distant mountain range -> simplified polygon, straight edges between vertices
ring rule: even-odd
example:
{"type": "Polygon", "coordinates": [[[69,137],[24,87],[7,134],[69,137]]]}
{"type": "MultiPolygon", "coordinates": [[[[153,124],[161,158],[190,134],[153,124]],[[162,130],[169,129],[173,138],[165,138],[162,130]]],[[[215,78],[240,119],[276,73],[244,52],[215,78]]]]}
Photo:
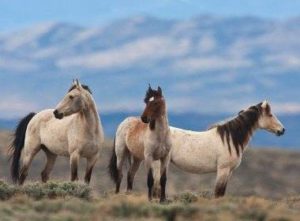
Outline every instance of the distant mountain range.
{"type": "MultiPolygon", "coordinates": [[[[287,116],[288,122],[296,129],[290,132],[296,140],[299,131],[295,121],[299,122],[300,106],[300,40],[300,17],[287,20],[274,20],[251,17],[229,17],[201,16],[186,20],[165,20],[152,17],[140,16],[112,22],[101,27],[82,27],[75,24],[57,23],[47,23],[34,25],[25,29],[7,33],[0,33],[0,76],[1,88],[0,111],[1,125],[6,128],[19,117],[30,111],[38,111],[45,108],[53,108],[63,97],[70,85],[73,78],[79,77],[83,83],[88,84],[92,90],[101,114],[107,116],[107,130],[110,135],[121,118],[131,112],[140,113],[144,105],[143,99],[148,83],[161,86],[166,99],[170,116],[174,116],[174,124],[192,129],[202,129],[207,127],[207,116],[217,116],[211,120],[219,120],[251,105],[266,99],[270,100],[274,113],[287,116]]],[[[280,141],[279,145],[299,146],[300,142],[282,138],[271,137],[270,141],[280,141]]],[[[277,144],[261,140],[269,139],[267,134],[258,139],[257,144],[277,144]]]]}
{"type": "Polygon", "coordinates": [[[267,98],[271,101],[277,113],[300,113],[299,89],[300,75],[300,17],[284,21],[263,19],[252,17],[230,17],[201,16],[188,20],[166,20],[150,17],[135,17],[113,22],[102,27],[83,27],[71,24],[59,23],[40,24],[13,32],[0,34],[0,73],[1,89],[0,118],[12,118],[20,116],[29,111],[55,106],[69,87],[72,78],[78,77],[92,88],[101,111],[105,113],[116,112],[140,111],[143,106],[142,101],[148,82],[154,86],[161,85],[166,96],[170,112],[179,113],[189,112],[204,113],[232,113],[267,98]]]}
{"type": "MultiPolygon", "coordinates": [[[[284,136],[278,137],[268,132],[260,130],[254,135],[252,140],[250,146],[261,147],[276,147],[292,149],[300,149],[300,123],[300,115],[284,115],[282,116],[278,116],[280,120],[284,125],[286,129],[286,133],[284,136]]],[[[187,113],[183,114],[169,114],[169,121],[170,125],[182,128],[187,129],[198,131],[205,130],[214,123],[219,122],[231,116],[227,115],[208,115],[193,113],[187,113]]],[[[131,116],[139,116],[139,113],[110,113],[108,114],[102,114],[101,119],[104,129],[106,137],[111,138],[115,137],[115,132],[117,127],[126,117],[131,116]]],[[[13,120],[0,120],[0,130],[11,130],[15,128],[18,121],[17,118],[13,120]]]]}

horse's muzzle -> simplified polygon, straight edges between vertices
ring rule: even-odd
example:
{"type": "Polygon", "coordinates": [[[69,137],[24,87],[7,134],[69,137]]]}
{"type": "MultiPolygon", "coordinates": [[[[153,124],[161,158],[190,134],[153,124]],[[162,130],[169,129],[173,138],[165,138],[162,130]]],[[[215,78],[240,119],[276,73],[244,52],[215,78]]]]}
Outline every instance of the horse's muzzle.
{"type": "Polygon", "coordinates": [[[149,120],[147,116],[141,116],[141,119],[143,123],[149,123],[150,120],[149,120]]]}
{"type": "Polygon", "coordinates": [[[285,132],[285,128],[284,127],[281,131],[277,131],[276,135],[278,136],[282,136],[285,132]]]}
{"type": "Polygon", "coordinates": [[[58,112],[56,109],[53,113],[55,117],[55,118],[60,119],[64,118],[63,117],[63,114],[58,112]]]}

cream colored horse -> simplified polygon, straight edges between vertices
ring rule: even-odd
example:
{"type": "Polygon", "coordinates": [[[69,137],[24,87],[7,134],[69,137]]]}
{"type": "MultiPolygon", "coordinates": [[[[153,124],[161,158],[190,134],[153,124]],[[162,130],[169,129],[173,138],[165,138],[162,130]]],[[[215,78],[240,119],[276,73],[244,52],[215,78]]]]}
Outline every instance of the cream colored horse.
{"type": "MultiPolygon", "coordinates": [[[[272,114],[270,105],[265,101],[240,112],[237,117],[224,123],[215,125],[206,131],[200,132],[185,130],[173,127],[170,127],[172,141],[171,162],[184,171],[197,174],[217,172],[215,188],[215,196],[219,197],[225,194],[227,183],[234,169],[236,169],[241,163],[243,152],[247,146],[254,132],[258,129],[264,129],[273,133],[279,136],[284,134],[285,130],[283,126],[277,118],[272,114]]],[[[156,177],[160,167],[159,163],[154,163],[154,177],[156,177]]],[[[155,189],[159,189],[159,186],[156,184],[155,189]]],[[[156,179],[156,183],[159,181],[156,179]]]]}
{"type": "Polygon", "coordinates": [[[145,99],[146,107],[141,117],[142,118],[134,117],[126,118],[119,126],[116,133],[115,144],[109,167],[111,176],[116,184],[116,192],[118,194],[122,178],[122,167],[126,157],[132,157],[133,161],[128,172],[127,181],[127,189],[129,192],[132,188],[132,184],[135,174],[139,167],[142,160],[145,160],[145,165],[148,172],[147,185],[148,183],[148,196],[150,201],[152,198],[152,191],[154,179],[153,180],[152,163],[156,160],[160,160],[161,166],[159,173],[160,184],[161,188],[160,200],[161,202],[166,200],[165,190],[167,177],[167,168],[169,161],[169,152],[171,148],[171,142],[165,101],[160,86],[158,90],[154,90],[149,87],[145,99]]]}
{"type": "Polygon", "coordinates": [[[66,156],[70,156],[71,180],[73,181],[78,179],[77,170],[80,156],[87,159],[87,164],[85,178],[86,183],[90,182],[92,171],[98,157],[99,151],[103,144],[104,136],[102,127],[95,102],[88,87],[80,84],[78,80],[74,80],[73,84],[61,102],[57,105],[56,109],[50,109],[44,110],[36,114],[32,113],[28,115],[20,121],[15,132],[15,136],[11,147],[13,151],[11,169],[12,178],[15,183],[23,184],[27,176],[30,165],[34,157],[41,149],[46,153],[47,159],[46,165],[41,174],[42,182],[47,182],[50,173],[54,165],[57,155],[66,156]],[[21,173],[19,170],[21,157],[22,162],[21,173]]]}

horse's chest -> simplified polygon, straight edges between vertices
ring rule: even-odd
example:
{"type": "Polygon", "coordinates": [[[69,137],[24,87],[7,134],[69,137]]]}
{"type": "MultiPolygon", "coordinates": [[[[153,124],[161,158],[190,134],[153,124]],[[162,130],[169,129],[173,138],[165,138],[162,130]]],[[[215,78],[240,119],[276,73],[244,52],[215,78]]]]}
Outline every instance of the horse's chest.
{"type": "Polygon", "coordinates": [[[157,145],[156,145],[153,152],[153,158],[156,160],[160,159],[160,158],[165,156],[169,153],[170,149],[169,145],[165,143],[161,143],[157,145]]]}

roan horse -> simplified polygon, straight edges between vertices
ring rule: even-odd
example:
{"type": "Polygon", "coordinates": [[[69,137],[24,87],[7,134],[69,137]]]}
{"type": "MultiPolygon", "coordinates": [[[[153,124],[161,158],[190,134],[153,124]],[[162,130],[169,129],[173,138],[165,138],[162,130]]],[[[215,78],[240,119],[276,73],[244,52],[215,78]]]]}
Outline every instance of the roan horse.
{"type": "MultiPolygon", "coordinates": [[[[285,130],[283,126],[277,118],[272,114],[270,105],[265,101],[240,112],[238,116],[224,123],[212,126],[209,130],[201,132],[190,131],[172,127],[170,127],[172,140],[171,161],[174,164],[179,168],[190,173],[202,174],[206,173],[217,172],[215,188],[215,197],[219,197],[224,196],[226,189],[227,183],[234,169],[235,169],[240,165],[243,153],[249,142],[254,132],[258,129],[264,129],[273,133],[279,136],[284,134],[285,130]]],[[[153,166],[154,172],[154,178],[159,172],[159,163],[155,163],[153,166]]],[[[159,189],[159,185],[155,185],[155,190],[159,189]]]]}
{"type": "Polygon", "coordinates": [[[104,140],[104,136],[102,127],[97,110],[95,102],[88,87],[80,84],[78,80],[74,80],[72,85],[68,92],[63,99],[57,106],[55,110],[51,109],[44,110],[36,114],[31,113],[22,119],[18,125],[15,132],[13,141],[11,145],[12,153],[11,173],[13,182],[22,185],[27,176],[30,165],[34,157],[41,149],[46,153],[47,159],[46,165],[41,174],[42,181],[47,182],[50,173],[53,168],[57,155],[70,156],[71,180],[74,181],[78,179],[77,169],[78,170],[79,157],[83,157],[87,159],[87,164],[85,176],[85,182],[89,184],[91,177],[92,171],[98,157],[100,149],[104,140]],[[22,165],[20,173],[20,160],[22,157],[22,165]]]}
{"type": "Polygon", "coordinates": [[[161,191],[160,200],[162,202],[166,200],[165,190],[167,177],[167,169],[169,162],[169,152],[171,148],[171,141],[166,108],[166,104],[160,86],[157,90],[153,90],[150,85],[144,100],[146,106],[141,118],[135,117],[128,117],[120,124],[117,130],[115,140],[115,144],[109,167],[111,176],[116,185],[116,193],[120,192],[119,191],[122,178],[122,166],[126,158],[132,159],[133,161],[128,172],[127,181],[127,191],[131,191],[134,177],[139,167],[142,160],[145,160],[145,165],[148,172],[147,184],[148,186],[148,197],[150,201],[152,198],[152,190],[154,181],[152,169],[152,162],[159,159],[161,164],[159,175],[161,191]]]}

